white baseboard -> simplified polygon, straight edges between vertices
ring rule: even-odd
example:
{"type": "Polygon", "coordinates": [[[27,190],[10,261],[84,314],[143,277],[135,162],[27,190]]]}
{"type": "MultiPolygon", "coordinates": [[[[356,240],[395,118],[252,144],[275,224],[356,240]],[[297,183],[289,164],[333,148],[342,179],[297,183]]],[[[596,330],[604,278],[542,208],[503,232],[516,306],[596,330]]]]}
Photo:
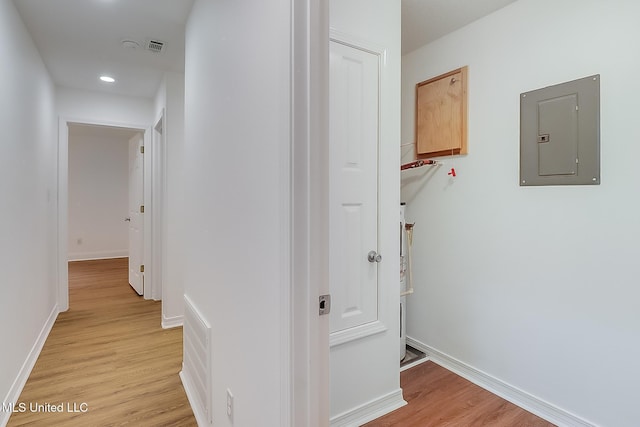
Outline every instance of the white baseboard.
{"type": "Polygon", "coordinates": [[[560,427],[597,427],[597,425],[537,397],[473,367],[408,336],[407,344],[426,353],[430,360],[498,396],[560,427]]]}
{"type": "Polygon", "coordinates": [[[407,403],[403,398],[401,388],[397,390],[373,400],[351,410],[338,415],[331,418],[330,423],[330,427],[354,427],[359,426],[382,416],[406,405],[407,403]]]}
{"type": "MultiPolygon", "coordinates": [[[[425,353],[425,357],[422,358],[414,361],[405,365],[401,365],[400,370],[400,372],[410,369],[416,366],[426,362],[430,361],[429,355],[425,353]]],[[[417,349],[419,348],[415,347],[413,347],[417,349]]],[[[400,362],[403,363],[403,361],[400,362]]]]}
{"type": "Polygon", "coordinates": [[[182,369],[179,374],[189,402],[199,427],[208,426],[212,425],[207,421],[207,416],[202,409],[200,405],[196,404],[196,393],[189,377],[182,369]]]}
{"type": "Polygon", "coordinates": [[[74,252],[68,254],[68,261],[83,261],[105,259],[120,258],[124,258],[129,256],[128,249],[122,250],[99,251],[89,252],[74,252]]]}
{"type": "MultiPolygon", "coordinates": [[[[58,308],[56,304],[51,312],[40,332],[28,355],[10,389],[6,396],[2,402],[4,404],[15,404],[18,400],[22,391],[37,360],[59,313],[58,308]]],[[[0,426],[4,427],[8,422],[12,412],[0,411],[0,426]]]]}
{"type": "Polygon", "coordinates": [[[163,329],[169,329],[171,328],[183,326],[184,321],[184,317],[183,315],[170,317],[171,318],[167,318],[163,315],[161,324],[163,329]]]}

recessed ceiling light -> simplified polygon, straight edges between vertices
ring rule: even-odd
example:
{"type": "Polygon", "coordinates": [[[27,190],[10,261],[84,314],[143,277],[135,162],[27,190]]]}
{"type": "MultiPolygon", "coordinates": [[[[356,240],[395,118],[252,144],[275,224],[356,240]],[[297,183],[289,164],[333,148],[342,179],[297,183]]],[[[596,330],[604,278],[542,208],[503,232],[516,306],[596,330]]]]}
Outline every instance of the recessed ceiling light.
{"type": "Polygon", "coordinates": [[[114,83],[115,81],[115,79],[114,78],[109,76],[103,75],[104,76],[100,76],[100,80],[107,83],[114,83]]]}

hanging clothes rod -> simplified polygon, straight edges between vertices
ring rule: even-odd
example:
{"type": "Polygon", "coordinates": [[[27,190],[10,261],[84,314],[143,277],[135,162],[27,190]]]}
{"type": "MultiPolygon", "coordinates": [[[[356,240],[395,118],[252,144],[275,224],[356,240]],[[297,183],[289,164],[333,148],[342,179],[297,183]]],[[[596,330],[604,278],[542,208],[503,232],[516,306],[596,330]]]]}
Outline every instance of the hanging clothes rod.
{"type": "Polygon", "coordinates": [[[421,167],[427,165],[436,165],[439,163],[433,160],[417,160],[412,162],[401,165],[401,170],[405,170],[415,168],[421,167]]]}

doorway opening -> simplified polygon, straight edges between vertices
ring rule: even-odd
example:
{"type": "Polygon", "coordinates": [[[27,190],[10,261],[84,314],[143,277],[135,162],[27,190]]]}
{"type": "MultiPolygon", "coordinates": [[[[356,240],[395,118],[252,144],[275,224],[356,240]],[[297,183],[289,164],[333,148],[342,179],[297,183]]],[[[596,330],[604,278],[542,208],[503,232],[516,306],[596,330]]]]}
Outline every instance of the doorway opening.
{"type": "MultiPolygon", "coordinates": [[[[142,294],[145,299],[160,299],[161,289],[156,283],[153,276],[153,248],[151,244],[153,231],[151,226],[154,210],[160,210],[162,206],[152,206],[152,173],[154,166],[159,169],[162,165],[154,165],[152,161],[152,136],[151,127],[130,123],[121,123],[117,124],[92,120],[84,120],[61,118],[59,122],[58,161],[58,247],[57,262],[58,286],[58,311],[67,311],[69,307],[69,281],[68,268],[70,241],[69,235],[70,227],[70,213],[69,160],[70,138],[77,129],[86,129],[91,127],[104,131],[109,130],[115,133],[124,134],[128,132],[141,135],[142,143],[146,150],[143,160],[144,166],[143,203],[140,207],[144,210],[145,220],[141,228],[142,263],[144,270],[144,277],[145,285],[142,294]]],[[[79,238],[81,245],[85,243],[81,236],[70,242],[77,248],[79,238]]],[[[129,217],[124,216],[120,219],[124,221],[129,217]]]]}

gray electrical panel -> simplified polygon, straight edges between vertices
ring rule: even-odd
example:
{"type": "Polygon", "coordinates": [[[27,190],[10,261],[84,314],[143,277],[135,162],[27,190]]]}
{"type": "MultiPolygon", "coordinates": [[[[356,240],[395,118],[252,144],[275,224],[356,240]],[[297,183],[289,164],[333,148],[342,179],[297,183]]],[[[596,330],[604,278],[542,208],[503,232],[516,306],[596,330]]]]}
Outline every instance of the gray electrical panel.
{"type": "Polygon", "coordinates": [[[520,186],[557,185],[600,185],[600,75],[595,75],[577,80],[524,93],[520,97],[520,186]]]}

